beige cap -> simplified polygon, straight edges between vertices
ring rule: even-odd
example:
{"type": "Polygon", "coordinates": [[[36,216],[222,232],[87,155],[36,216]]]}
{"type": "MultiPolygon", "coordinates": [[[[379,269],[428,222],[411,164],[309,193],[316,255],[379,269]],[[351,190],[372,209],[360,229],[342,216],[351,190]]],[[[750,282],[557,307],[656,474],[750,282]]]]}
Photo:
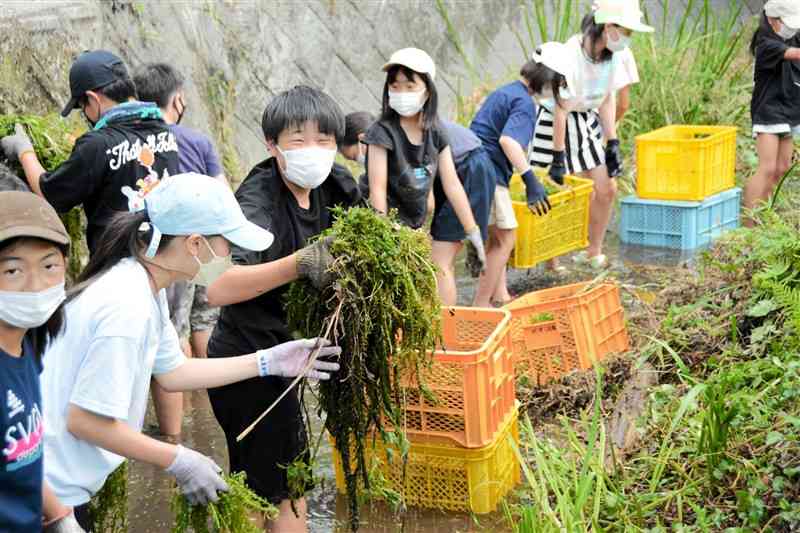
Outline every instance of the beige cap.
{"type": "Polygon", "coordinates": [[[793,30],[800,29],[800,0],[768,0],[764,6],[765,13],[768,17],[781,19],[784,24],[793,30]]]}
{"type": "Polygon", "coordinates": [[[402,65],[416,72],[430,75],[431,79],[435,79],[436,69],[434,62],[430,56],[423,50],[416,48],[404,48],[393,53],[388,62],[383,67],[382,71],[388,71],[393,65],[402,65]]]}
{"type": "Polygon", "coordinates": [[[597,24],[604,24],[611,23],[637,32],[650,33],[654,31],[654,28],[642,22],[643,14],[639,5],[639,0],[599,0],[595,3],[596,7],[594,15],[594,19],[597,24]]]}
{"type": "Polygon", "coordinates": [[[0,192],[0,242],[17,237],[35,237],[54,242],[58,244],[69,245],[70,239],[66,229],[53,207],[40,197],[30,192],[12,191],[0,192]]]}

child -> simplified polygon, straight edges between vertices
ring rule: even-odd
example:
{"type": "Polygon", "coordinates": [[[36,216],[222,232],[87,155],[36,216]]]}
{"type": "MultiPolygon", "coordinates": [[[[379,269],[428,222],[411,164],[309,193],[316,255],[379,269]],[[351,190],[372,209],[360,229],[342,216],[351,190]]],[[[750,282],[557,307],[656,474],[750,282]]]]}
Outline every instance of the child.
{"type": "MultiPolygon", "coordinates": [[[[111,221],[65,306],[66,324],[63,334],[48,347],[42,380],[45,426],[46,479],[62,502],[75,507],[75,514],[84,529],[90,529],[89,499],[102,487],[108,475],[128,457],[158,466],[173,476],[190,503],[201,504],[217,500],[217,492],[227,490],[219,468],[211,459],[189,449],[141,435],[151,375],[169,392],[203,389],[269,375],[292,376],[301,372],[308,360],[316,340],[300,340],[226,360],[187,358],[182,353],[176,331],[169,320],[164,288],[183,279],[207,286],[230,266],[229,242],[248,249],[265,250],[274,238],[269,232],[247,221],[228,186],[215,178],[182,173],[159,182],[151,179],[140,193],[126,190],[132,213],[120,213],[111,221]]],[[[328,378],[326,371],[338,368],[336,364],[317,360],[311,377],[328,378]]],[[[320,354],[338,354],[338,348],[325,347],[320,354]]]]}
{"type": "Polygon", "coordinates": [[[4,435],[3,453],[0,459],[0,531],[37,531],[73,533],[84,532],[77,524],[71,509],[61,504],[43,480],[42,407],[39,377],[43,363],[42,356],[48,344],[61,333],[64,322],[63,310],[66,257],[70,241],[68,234],[53,208],[42,199],[29,192],[9,191],[0,193],[0,390],[4,394],[0,408],[0,434],[4,435]]]}
{"type": "Polygon", "coordinates": [[[536,109],[531,97],[530,81],[535,62],[530,59],[520,68],[520,79],[499,88],[488,96],[471,123],[470,128],[481,141],[493,164],[496,183],[489,220],[489,239],[486,270],[480,277],[473,302],[476,307],[487,307],[492,304],[503,305],[511,299],[506,282],[506,265],[514,246],[517,223],[508,187],[515,168],[520,174],[526,186],[527,204],[533,213],[540,215],[547,213],[550,207],[544,187],[535,177],[526,157],[526,151],[533,135],[536,109]]]}
{"type": "MultiPolygon", "coordinates": [[[[275,243],[263,253],[234,248],[235,267],[221,277],[208,291],[210,304],[224,306],[209,343],[209,356],[223,362],[233,355],[284,342],[292,338],[283,307],[288,285],[301,274],[309,275],[317,287],[328,283],[326,272],[331,257],[323,239],[304,249],[308,241],[333,224],[330,208],[337,206],[352,206],[360,202],[359,190],[351,174],[333,161],[345,130],[344,117],[338,105],[327,95],[311,87],[298,86],[279,94],[267,106],[262,117],[262,128],[270,158],[255,166],[235,194],[247,218],[276,235],[275,243]]],[[[243,441],[237,443],[235,438],[287,388],[288,380],[272,378],[265,380],[251,380],[213,390],[209,394],[215,415],[225,433],[232,471],[246,471],[248,484],[257,493],[280,507],[280,515],[270,526],[270,532],[294,532],[306,531],[304,498],[295,501],[296,515],[293,510],[287,476],[286,466],[301,458],[307,459],[309,449],[298,397],[293,389],[243,441]]]]}
{"type": "Polygon", "coordinates": [[[642,23],[638,0],[600,0],[594,13],[586,16],[582,23],[583,34],[572,37],[566,44],[568,53],[561,59],[569,65],[570,79],[566,80],[567,89],[558,95],[562,103],[558,105],[544,100],[538,114],[536,131],[531,154],[531,164],[540,167],[550,166],[549,174],[554,181],[561,183],[566,172],[584,175],[594,181],[594,190],[590,206],[589,249],[576,255],[576,262],[588,263],[594,268],[603,268],[608,264],[602,248],[606,230],[610,220],[617,188],[614,178],[622,174],[622,160],[616,130],[614,92],[629,83],[618,53],[628,48],[633,31],[652,32],[653,28],[642,23]]]}
{"type": "MultiPolygon", "coordinates": [[[[756,174],[746,183],[743,202],[746,208],[753,208],[760,202],[769,198],[778,182],[791,165],[794,144],[793,137],[800,135],[800,37],[796,34],[800,28],[800,3],[795,0],[770,0],[765,4],[760,24],[753,37],[750,49],[755,58],[754,79],[755,84],[751,104],[751,115],[759,162],[756,174]]],[[[752,219],[745,224],[752,225],[752,219]]]]}
{"type": "Polygon", "coordinates": [[[441,180],[444,193],[450,202],[469,240],[476,248],[480,262],[485,265],[485,253],[480,229],[475,222],[468,199],[458,178],[448,140],[439,123],[437,113],[437,91],[434,83],[435,65],[427,53],[417,48],[405,48],[394,53],[382,69],[387,73],[383,94],[382,114],[378,122],[369,129],[364,141],[368,145],[367,158],[368,187],[370,203],[376,210],[385,213],[390,209],[397,209],[400,221],[413,228],[420,228],[427,219],[430,193],[437,174],[441,180]]]}
{"type": "MultiPolygon", "coordinates": [[[[468,197],[473,214],[481,231],[481,236],[484,241],[488,238],[488,219],[496,183],[494,168],[478,137],[470,129],[449,121],[441,120],[441,124],[449,140],[457,174],[468,197]]],[[[441,180],[437,180],[433,188],[435,199],[435,208],[431,225],[432,245],[432,259],[439,268],[437,275],[439,294],[444,305],[457,305],[457,289],[455,279],[454,261],[464,239],[465,234],[452,205],[445,196],[441,180]]]]}
{"type": "Polygon", "coordinates": [[[347,159],[358,163],[363,166],[366,166],[366,157],[367,145],[363,142],[367,131],[375,121],[375,117],[370,113],[363,111],[358,111],[346,115],[345,120],[345,131],[339,151],[347,159]]]}

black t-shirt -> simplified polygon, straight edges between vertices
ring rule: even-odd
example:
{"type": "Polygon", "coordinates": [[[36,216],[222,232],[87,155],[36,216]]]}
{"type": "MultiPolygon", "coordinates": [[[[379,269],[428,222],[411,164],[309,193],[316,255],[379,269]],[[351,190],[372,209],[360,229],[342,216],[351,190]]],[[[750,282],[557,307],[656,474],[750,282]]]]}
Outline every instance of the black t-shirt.
{"type": "MultiPolygon", "coordinates": [[[[397,119],[379,121],[372,125],[366,133],[364,142],[369,145],[383,146],[387,151],[388,166],[387,181],[387,204],[390,209],[397,209],[401,222],[415,229],[420,227],[424,224],[427,211],[427,199],[437,172],[439,155],[449,144],[446,134],[439,125],[423,132],[423,142],[419,145],[413,144],[408,138],[397,119]]],[[[362,185],[363,189],[368,190],[368,181],[362,185]]]]}
{"type": "Polygon", "coordinates": [[[751,116],[753,125],[766,125],[787,124],[791,127],[800,125],[800,75],[800,63],[786,60],[785,53],[791,47],[800,47],[800,36],[796,36],[788,41],[784,41],[773,32],[762,30],[755,47],[754,87],[751,105],[751,116]]]}
{"type": "MultiPolygon", "coordinates": [[[[274,261],[292,254],[306,245],[307,240],[332,226],[333,218],[329,208],[340,205],[347,207],[357,204],[361,198],[357,184],[348,170],[336,163],[324,183],[310,192],[310,206],[308,210],[301,208],[281,178],[275,161],[271,158],[260,163],[253,169],[236,192],[237,199],[247,219],[273,233],[275,238],[273,243],[266,251],[256,252],[232,247],[234,262],[238,264],[253,265],[274,261]]],[[[209,352],[219,356],[235,356],[274,346],[292,338],[287,326],[284,308],[284,296],[289,286],[282,286],[250,300],[221,308],[220,318],[211,338],[209,352]]]]}
{"type": "Polygon", "coordinates": [[[149,146],[155,157],[151,169],[159,178],[163,178],[165,169],[169,175],[178,174],[178,150],[174,135],[162,119],[129,116],[112,120],[103,128],[86,133],[77,140],[69,159],[55,170],[42,176],[40,184],[45,198],[56,210],[63,212],[82,204],[88,221],[87,242],[90,252],[94,252],[100,235],[115,212],[128,211],[128,199],[120,190],[126,185],[136,190],[136,182],[151,171],[138,160],[144,146],[149,146]]]}

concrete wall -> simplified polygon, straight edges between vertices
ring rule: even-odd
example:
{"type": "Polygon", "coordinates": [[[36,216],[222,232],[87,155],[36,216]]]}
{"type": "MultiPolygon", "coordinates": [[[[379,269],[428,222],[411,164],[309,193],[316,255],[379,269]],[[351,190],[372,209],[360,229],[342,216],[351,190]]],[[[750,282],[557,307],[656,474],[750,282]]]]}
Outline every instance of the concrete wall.
{"type": "Polygon", "coordinates": [[[478,86],[512,77],[524,57],[520,40],[530,47],[522,13],[537,0],[65,0],[0,0],[0,112],[42,112],[59,108],[68,96],[67,72],[73,56],[82,49],[104,47],[119,53],[132,68],[144,62],[167,61],[177,65],[189,79],[187,123],[213,133],[230,167],[240,167],[240,173],[265,156],[258,121],[270,95],[302,82],[323,88],[341,104],[345,112],[360,109],[377,111],[383,80],[381,66],[395,49],[407,46],[422,47],[434,57],[438,70],[437,83],[445,113],[453,113],[458,94],[469,95],[478,86]],[[451,27],[457,35],[457,44],[449,35],[439,5],[444,6],[451,27]]]}

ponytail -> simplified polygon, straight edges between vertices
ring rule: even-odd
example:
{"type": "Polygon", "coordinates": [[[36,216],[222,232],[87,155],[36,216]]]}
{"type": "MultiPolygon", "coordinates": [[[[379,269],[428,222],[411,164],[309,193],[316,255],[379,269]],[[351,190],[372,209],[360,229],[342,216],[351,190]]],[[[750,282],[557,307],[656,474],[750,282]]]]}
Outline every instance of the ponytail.
{"type": "MultiPolygon", "coordinates": [[[[148,263],[142,251],[147,248],[153,235],[153,227],[149,222],[148,213],[144,210],[136,213],[120,212],[113,216],[100,237],[98,245],[91,257],[88,264],[79,277],[75,286],[69,291],[68,300],[74,299],[97,279],[107,272],[122,260],[128,258],[135,258],[140,264],[148,263]]],[[[159,245],[158,250],[163,249],[175,237],[167,235],[162,235],[159,245]]]]}

